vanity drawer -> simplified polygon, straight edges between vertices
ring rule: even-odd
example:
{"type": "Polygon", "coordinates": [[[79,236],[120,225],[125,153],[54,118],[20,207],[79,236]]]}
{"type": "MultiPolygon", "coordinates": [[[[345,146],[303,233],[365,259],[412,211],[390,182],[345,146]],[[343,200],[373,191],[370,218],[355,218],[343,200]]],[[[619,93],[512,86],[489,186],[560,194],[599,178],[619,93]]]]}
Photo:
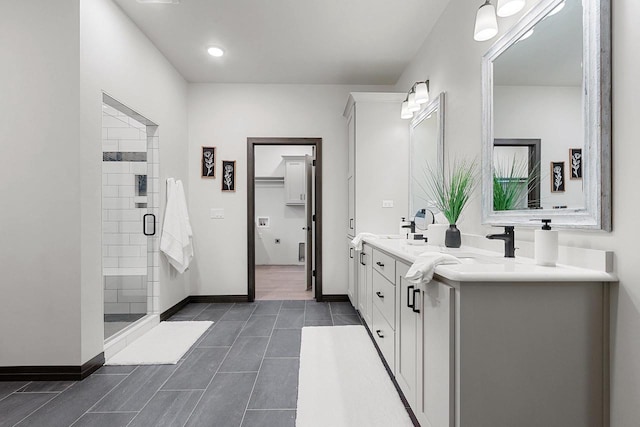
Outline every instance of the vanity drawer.
{"type": "Polygon", "coordinates": [[[395,333],[394,331],[381,313],[377,306],[374,303],[372,317],[372,327],[371,332],[391,371],[395,374],[395,333]]]}
{"type": "Polygon", "coordinates": [[[395,330],[395,292],[396,294],[395,286],[391,283],[382,275],[377,271],[373,271],[372,292],[373,305],[378,307],[381,313],[392,328],[395,330]]]}
{"type": "Polygon", "coordinates": [[[386,254],[375,249],[373,249],[372,259],[373,261],[373,268],[385,277],[390,283],[395,283],[395,260],[390,256],[386,254]]]}

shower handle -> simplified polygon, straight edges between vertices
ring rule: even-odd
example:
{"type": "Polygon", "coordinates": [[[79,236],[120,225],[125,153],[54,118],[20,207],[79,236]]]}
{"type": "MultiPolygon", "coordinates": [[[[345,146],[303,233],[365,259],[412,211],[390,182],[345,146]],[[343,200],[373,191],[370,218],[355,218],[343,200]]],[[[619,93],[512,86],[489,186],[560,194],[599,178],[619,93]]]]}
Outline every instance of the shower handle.
{"type": "Polygon", "coordinates": [[[154,214],[145,214],[143,217],[143,234],[146,236],[154,236],[156,233],[156,219],[154,214]],[[150,223],[152,226],[152,231],[148,233],[148,228],[149,221],[147,220],[150,216],[151,220],[150,223]]]}

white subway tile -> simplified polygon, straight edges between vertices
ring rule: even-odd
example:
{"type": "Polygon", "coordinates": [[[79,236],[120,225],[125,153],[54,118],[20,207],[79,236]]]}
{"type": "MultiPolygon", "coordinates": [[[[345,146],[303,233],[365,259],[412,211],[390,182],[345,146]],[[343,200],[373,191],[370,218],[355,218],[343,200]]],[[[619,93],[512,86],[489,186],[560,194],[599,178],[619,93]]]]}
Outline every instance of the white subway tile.
{"type": "MultiPolygon", "coordinates": [[[[103,236],[102,241],[103,245],[126,245],[130,244],[130,234],[109,234],[103,236]]],[[[116,212],[120,212],[120,211],[114,211],[116,212]]],[[[113,211],[109,211],[110,212],[115,212],[113,211]]]]}
{"type": "Polygon", "coordinates": [[[119,194],[118,192],[119,197],[134,197],[135,195],[135,186],[129,185],[122,185],[124,186],[119,186],[119,194]]]}
{"type": "Polygon", "coordinates": [[[119,147],[120,151],[125,152],[147,152],[147,145],[146,140],[140,140],[136,138],[130,138],[126,139],[122,138],[119,142],[119,147]]]}
{"type": "Polygon", "coordinates": [[[130,163],[130,167],[131,173],[138,175],[147,175],[147,163],[145,162],[128,162],[130,163]]]}
{"type": "Polygon", "coordinates": [[[119,224],[119,229],[121,233],[143,234],[142,227],[142,222],[140,221],[121,221],[119,224]]]}
{"type": "MultiPolygon", "coordinates": [[[[127,123],[126,127],[109,127],[107,131],[108,139],[131,140],[136,140],[140,139],[140,133],[138,129],[129,127],[127,123]]],[[[125,149],[121,151],[126,151],[125,149]]]]}
{"type": "Polygon", "coordinates": [[[118,265],[118,260],[117,255],[113,255],[112,248],[115,247],[119,247],[117,246],[111,246],[109,247],[108,248],[108,255],[107,257],[103,257],[102,264],[103,268],[116,268],[120,265],[118,265]]]}
{"type": "Polygon", "coordinates": [[[117,295],[118,297],[118,292],[117,290],[113,290],[105,289],[104,292],[104,302],[107,303],[114,303],[118,302],[117,295]]]}
{"type": "Polygon", "coordinates": [[[102,152],[115,152],[119,151],[119,141],[117,140],[111,140],[104,138],[103,137],[102,144],[102,152]]]}
{"type": "Polygon", "coordinates": [[[104,198],[102,201],[102,209],[131,209],[133,206],[131,198],[104,198]]]}
{"type": "Polygon", "coordinates": [[[127,174],[113,174],[109,173],[108,176],[108,185],[125,185],[134,186],[134,175],[129,173],[127,174]]]}
{"type": "Polygon", "coordinates": [[[135,257],[119,258],[119,268],[145,268],[145,272],[147,265],[147,260],[146,256],[142,257],[135,257]]]}
{"type": "Polygon", "coordinates": [[[160,175],[160,169],[159,164],[153,164],[152,167],[152,173],[148,174],[152,177],[159,177],[160,175]]]}
{"type": "Polygon", "coordinates": [[[120,161],[106,161],[102,163],[102,169],[103,173],[108,173],[121,174],[125,173],[127,174],[131,173],[130,162],[120,161]]]}
{"type": "Polygon", "coordinates": [[[137,245],[146,246],[147,244],[148,237],[141,233],[134,233],[126,235],[129,236],[130,242],[130,244],[135,245],[137,245]]]}
{"type": "Polygon", "coordinates": [[[141,289],[120,289],[117,291],[118,295],[118,302],[141,303],[146,302],[147,292],[146,287],[141,289]]]}
{"type": "Polygon", "coordinates": [[[107,314],[126,314],[130,313],[130,304],[128,303],[106,303],[105,301],[104,308],[104,313],[107,314]]]}
{"type": "MultiPolygon", "coordinates": [[[[140,250],[139,246],[132,246],[123,245],[119,246],[109,246],[109,257],[140,257],[140,250]]],[[[121,264],[120,265],[110,266],[111,267],[123,266],[121,264]]]]}
{"type": "Polygon", "coordinates": [[[104,221],[102,223],[102,227],[103,233],[118,233],[119,231],[118,222],[114,222],[104,221]]]}
{"type": "Polygon", "coordinates": [[[112,221],[142,221],[142,215],[139,209],[121,209],[119,210],[108,210],[108,219],[112,221]]]}
{"type": "Polygon", "coordinates": [[[118,197],[118,186],[108,186],[104,185],[106,186],[102,186],[102,197],[107,198],[118,197]]]}
{"type": "Polygon", "coordinates": [[[130,306],[130,312],[133,313],[147,313],[147,304],[145,303],[131,303],[130,306]]]}
{"type": "Polygon", "coordinates": [[[135,196],[133,199],[134,203],[147,203],[148,199],[147,200],[147,196],[135,196]]]}

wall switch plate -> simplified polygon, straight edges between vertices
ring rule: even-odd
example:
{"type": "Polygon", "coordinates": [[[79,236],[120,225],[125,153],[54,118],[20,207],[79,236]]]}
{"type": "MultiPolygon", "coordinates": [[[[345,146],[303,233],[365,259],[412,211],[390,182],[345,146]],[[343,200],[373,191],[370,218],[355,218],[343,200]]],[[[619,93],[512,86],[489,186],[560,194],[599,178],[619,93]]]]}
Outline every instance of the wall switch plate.
{"type": "Polygon", "coordinates": [[[394,201],[392,200],[383,200],[382,203],[382,207],[385,208],[392,208],[394,205],[394,201]]]}
{"type": "Polygon", "coordinates": [[[212,208],[210,211],[210,218],[213,219],[224,219],[224,209],[220,208],[212,208]]]}

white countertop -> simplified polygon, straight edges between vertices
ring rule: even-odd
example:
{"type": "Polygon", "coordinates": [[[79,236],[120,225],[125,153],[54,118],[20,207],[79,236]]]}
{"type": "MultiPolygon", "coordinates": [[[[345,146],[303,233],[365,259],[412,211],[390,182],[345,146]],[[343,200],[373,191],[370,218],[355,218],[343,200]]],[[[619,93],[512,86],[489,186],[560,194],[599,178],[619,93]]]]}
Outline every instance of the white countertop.
{"type": "Polygon", "coordinates": [[[411,265],[422,252],[438,252],[452,254],[461,260],[462,264],[443,265],[437,266],[435,270],[436,275],[450,280],[462,282],[604,282],[614,282],[618,280],[615,274],[594,270],[559,264],[555,267],[540,266],[535,264],[533,259],[524,257],[506,258],[502,254],[465,246],[456,249],[426,245],[417,246],[411,245],[404,239],[383,237],[379,238],[365,237],[364,242],[391,255],[404,261],[411,265]]]}

